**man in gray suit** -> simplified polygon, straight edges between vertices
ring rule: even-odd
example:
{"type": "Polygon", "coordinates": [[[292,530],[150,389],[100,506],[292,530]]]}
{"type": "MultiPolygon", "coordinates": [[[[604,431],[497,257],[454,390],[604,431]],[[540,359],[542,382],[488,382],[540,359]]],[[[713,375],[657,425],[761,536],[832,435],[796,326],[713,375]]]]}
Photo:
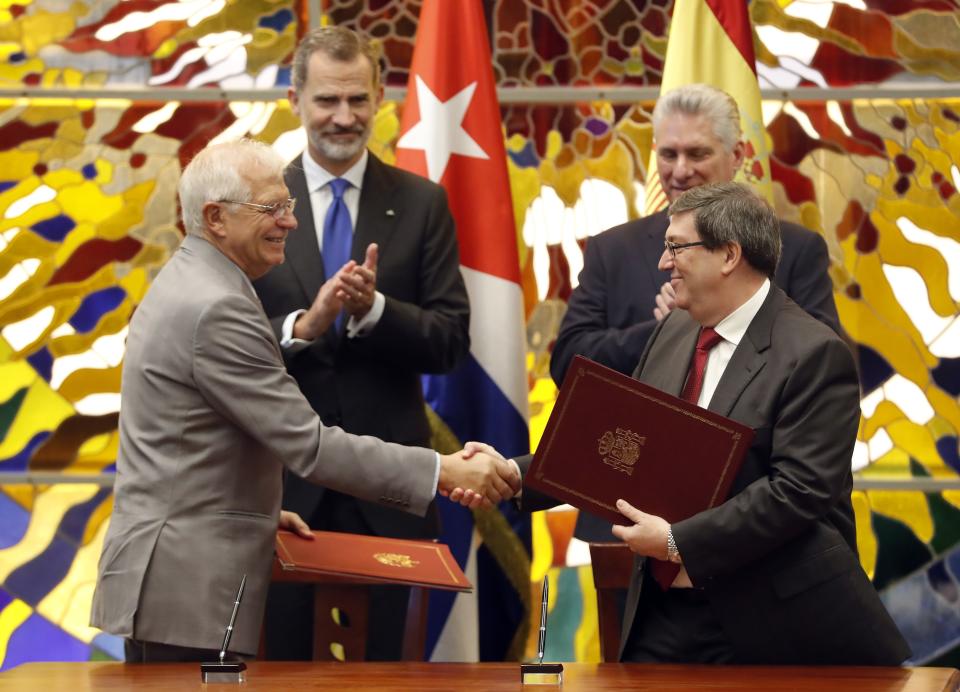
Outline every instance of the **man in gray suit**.
{"type": "MultiPolygon", "coordinates": [[[[257,652],[277,523],[308,533],[301,520],[280,512],[283,468],[313,482],[387,506],[422,515],[436,495],[464,482],[494,503],[510,495],[519,482],[514,470],[497,460],[466,461],[459,455],[440,456],[430,450],[391,444],[323,425],[284,367],[277,341],[250,282],[284,260],[284,244],[296,224],[280,157],[266,145],[245,141],[207,147],[185,170],[178,187],[187,238],[156,278],[131,321],[122,379],[122,402],[114,511],[101,556],[90,624],[125,638],[129,661],[200,660],[215,656],[243,574],[247,588],[236,621],[231,651],[248,656],[257,652]]],[[[365,282],[351,278],[357,265],[351,261],[322,285],[316,319],[332,323],[346,300],[361,300],[365,282]]]]}

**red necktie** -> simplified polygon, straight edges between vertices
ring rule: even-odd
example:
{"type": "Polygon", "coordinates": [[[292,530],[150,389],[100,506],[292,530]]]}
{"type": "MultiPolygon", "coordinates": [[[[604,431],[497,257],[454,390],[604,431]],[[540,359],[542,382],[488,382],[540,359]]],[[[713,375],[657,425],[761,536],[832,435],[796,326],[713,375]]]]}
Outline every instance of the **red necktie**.
{"type": "MultiPolygon", "coordinates": [[[[702,387],[706,365],[710,350],[724,339],[713,328],[705,327],[700,333],[688,377],[680,396],[686,401],[697,404],[702,387]]],[[[663,590],[669,589],[682,567],[678,564],[672,563],[651,558],[650,563],[651,574],[657,581],[663,590]]]]}
{"type": "Polygon", "coordinates": [[[688,376],[680,397],[688,402],[697,404],[702,387],[706,365],[710,350],[724,339],[712,328],[706,327],[701,330],[688,376]]]}

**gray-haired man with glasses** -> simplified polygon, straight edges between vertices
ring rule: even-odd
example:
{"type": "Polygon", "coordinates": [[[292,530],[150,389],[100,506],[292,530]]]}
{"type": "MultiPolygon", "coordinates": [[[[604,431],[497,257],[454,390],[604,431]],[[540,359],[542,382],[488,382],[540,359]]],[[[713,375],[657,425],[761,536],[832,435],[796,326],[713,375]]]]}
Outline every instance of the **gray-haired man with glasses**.
{"type": "MultiPolygon", "coordinates": [[[[269,146],[246,140],[207,147],[184,169],[179,188],[186,239],[156,277],[131,320],[123,368],[114,508],[100,561],[91,624],[124,639],[127,662],[214,661],[242,575],[247,586],[234,625],[230,652],[248,656],[257,653],[278,525],[309,535],[306,525],[291,512],[281,512],[283,472],[372,503],[424,516],[437,493],[461,485],[479,490],[492,504],[510,497],[520,484],[513,466],[489,457],[465,462],[461,454],[440,456],[428,449],[389,443],[323,424],[282,362],[280,348],[251,282],[285,261],[284,246],[297,224],[282,173],[283,161],[269,146]]],[[[341,271],[328,281],[335,287],[341,271]]]]}

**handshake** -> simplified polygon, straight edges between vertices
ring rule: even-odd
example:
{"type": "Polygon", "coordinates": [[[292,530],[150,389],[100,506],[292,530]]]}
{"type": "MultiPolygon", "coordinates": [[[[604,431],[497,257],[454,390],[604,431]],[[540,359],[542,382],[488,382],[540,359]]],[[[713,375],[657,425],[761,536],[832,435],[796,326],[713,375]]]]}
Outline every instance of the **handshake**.
{"type": "Polygon", "coordinates": [[[507,460],[491,446],[476,442],[468,442],[462,451],[449,455],[440,455],[441,462],[438,492],[452,501],[473,509],[481,506],[489,508],[518,494],[523,486],[519,468],[514,460],[507,460]]]}

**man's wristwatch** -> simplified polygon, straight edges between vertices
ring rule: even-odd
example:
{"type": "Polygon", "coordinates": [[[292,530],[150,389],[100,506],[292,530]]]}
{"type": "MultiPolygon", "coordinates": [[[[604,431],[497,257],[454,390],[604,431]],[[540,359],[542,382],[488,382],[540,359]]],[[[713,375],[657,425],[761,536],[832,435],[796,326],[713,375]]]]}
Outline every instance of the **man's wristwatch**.
{"type": "Polygon", "coordinates": [[[667,560],[672,563],[680,564],[682,561],[672,531],[672,527],[668,527],[667,542],[667,560]]]}

